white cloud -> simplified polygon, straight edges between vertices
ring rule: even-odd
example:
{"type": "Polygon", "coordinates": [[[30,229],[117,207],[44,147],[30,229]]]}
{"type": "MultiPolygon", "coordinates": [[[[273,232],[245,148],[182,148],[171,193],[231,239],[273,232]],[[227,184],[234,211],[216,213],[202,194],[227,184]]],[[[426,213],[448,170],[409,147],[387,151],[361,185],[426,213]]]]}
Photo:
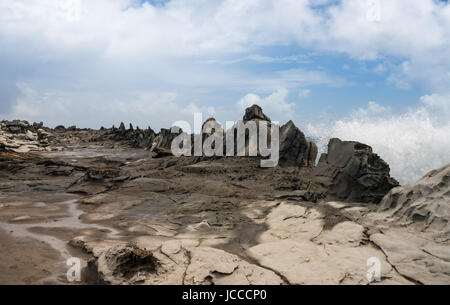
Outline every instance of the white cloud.
{"type": "Polygon", "coordinates": [[[288,91],[284,88],[282,88],[265,97],[261,97],[258,95],[251,93],[247,94],[236,103],[236,106],[239,113],[243,113],[246,108],[256,104],[263,108],[264,113],[270,117],[272,121],[283,121],[292,118],[295,104],[287,102],[286,100],[288,97],[288,91]]]}
{"type": "Polygon", "coordinates": [[[375,116],[384,115],[391,111],[390,107],[385,107],[381,105],[380,105],[373,101],[369,101],[367,108],[359,108],[358,110],[353,116],[358,118],[362,118],[375,116]]]}
{"type": "Polygon", "coordinates": [[[206,117],[222,114],[220,109],[217,110],[213,107],[205,107],[190,103],[181,102],[176,92],[129,92],[118,95],[98,95],[90,93],[68,93],[52,91],[40,91],[32,88],[27,84],[19,84],[20,96],[12,107],[10,118],[25,119],[31,121],[44,121],[47,126],[54,126],[62,124],[88,126],[96,127],[117,125],[121,122],[132,123],[143,128],[151,127],[155,129],[170,127],[173,122],[177,120],[193,121],[193,113],[202,113],[206,117]],[[96,103],[86,103],[85,100],[96,100],[96,103]]]}
{"type": "MultiPolygon", "coordinates": [[[[4,116],[43,121],[50,125],[68,122],[90,127],[118,124],[121,120],[155,128],[168,126],[175,119],[191,119],[191,112],[199,110],[222,119],[241,118],[244,105],[257,102],[271,118],[282,120],[295,118],[293,102],[288,102],[288,92],[295,92],[309,86],[345,86],[353,84],[344,78],[319,69],[291,66],[287,69],[265,72],[227,65],[244,59],[256,62],[283,63],[288,62],[303,63],[303,56],[271,56],[261,53],[264,48],[292,46],[314,53],[327,55],[344,54],[361,61],[382,59],[388,81],[405,90],[419,83],[435,94],[422,97],[422,105],[400,116],[389,115],[389,111],[374,103],[346,119],[335,122],[326,134],[368,142],[392,165],[394,174],[403,181],[409,181],[433,166],[448,160],[448,133],[448,99],[450,72],[450,4],[431,0],[379,0],[379,17],[373,18],[369,1],[349,0],[278,0],[173,0],[162,6],[138,5],[137,0],[83,0],[79,22],[68,20],[57,4],[59,0],[1,0],[0,5],[0,80],[6,79],[9,85],[19,83],[21,94],[11,107],[1,107],[4,116]],[[238,107],[228,107],[244,93],[253,92],[240,99],[238,107]],[[204,106],[214,104],[214,108],[204,106]]],[[[383,72],[380,65],[374,71],[383,72]]]]}
{"type": "MultiPolygon", "coordinates": [[[[220,1],[200,0],[191,1],[173,0],[162,6],[153,6],[148,3],[138,6],[136,0],[102,0],[82,1],[81,18],[79,22],[69,22],[61,12],[61,7],[54,4],[64,0],[45,1],[31,0],[3,0],[0,5],[0,40],[6,51],[32,57],[37,61],[45,60],[66,59],[84,54],[92,60],[97,59],[113,61],[132,60],[151,68],[151,63],[167,62],[174,58],[209,56],[217,58],[228,55],[249,52],[264,46],[295,44],[312,50],[340,52],[362,59],[370,59],[390,55],[407,59],[410,67],[406,70],[399,66],[398,76],[392,79],[402,79],[399,84],[404,87],[411,81],[419,81],[436,90],[446,88],[450,82],[450,60],[447,54],[450,47],[450,5],[432,0],[412,1],[408,0],[334,1],[282,0],[278,1],[262,0],[224,0],[220,1]],[[367,17],[373,8],[372,3],[379,3],[379,22],[367,17]],[[317,3],[327,6],[318,9],[317,3]]],[[[271,57],[254,55],[255,60],[296,60],[295,58],[271,57]]]]}

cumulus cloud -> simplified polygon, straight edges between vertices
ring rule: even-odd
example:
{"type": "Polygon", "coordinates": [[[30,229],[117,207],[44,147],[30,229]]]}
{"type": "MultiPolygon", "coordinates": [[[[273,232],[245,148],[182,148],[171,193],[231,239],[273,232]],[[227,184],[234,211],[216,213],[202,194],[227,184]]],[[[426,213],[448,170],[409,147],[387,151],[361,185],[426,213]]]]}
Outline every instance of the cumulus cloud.
{"type": "MultiPolygon", "coordinates": [[[[174,120],[190,119],[192,112],[202,112],[224,121],[241,118],[243,107],[256,102],[275,120],[295,119],[295,104],[310,93],[302,88],[309,88],[319,95],[322,87],[351,86],[354,81],[321,68],[319,63],[311,64],[312,57],[297,51],[302,49],[309,54],[332,56],[344,56],[359,62],[378,60],[372,72],[389,83],[406,90],[417,86],[435,94],[423,95],[419,106],[401,115],[394,115],[395,101],[388,107],[372,103],[346,118],[330,123],[323,129],[316,123],[310,126],[310,133],[317,136],[322,132],[326,135],[367,142],[391,164],[394,175],[403,182],[407,182],[448,161],[448,108],[450,76],[450,5],[444,1],[426,0],[415,1],[407,0],[278,0],[171,0],[158,5],[138,0],[1,0],[0,5],[0,112],[3,119],[21,118],[43,121],[50,125],[73,124],[89,127],[118,124],[121,120],[155,128],[166,127],[174,120]],[[294,47],[296,54],[272,54],[263,51],[286,46],[294,47]],[[81,2],[79,17],[71,15],[69,2],[81,2]],[[264,71],[248,67],[257,64],[274,65],[264,71]],[[298,92],[290,101],[289,92],[298,92]]],[[[342,72],[349,73],[355,71],[344,65],[342,72]]]]}
{"type": "MultiPolygon", "coordinates": [[[[0,5],[0,41],[6,53],[33,58],[38,61],[66,60],[74,57],[88,60],[129,61],[148,67],[163,60],[167,62],[175,58],[207,56],[214,58],[257,51],[260,47],[292,44],[318,51],[340,52],[361,59],[373,59],[386,56],[393,56],[406,59],[390,77],[401,86],[416,81],[425,83],[435,90],[446,88],[450,80],[449,70],[450,62],[447,52],[450,47],[450,5],[441,1],[428,0],[416,1],[412,4],[410,0],[324,1],[302,0],[253,0],[249,1],[233,0],[212,1],[208,0],[171,0],[162,5],[154,6],[147,2],[141,3],[137,0],[103,0],[81,1],[80,17],[78,21],[69,20],[60,5],[74,0],[55,0],[42,2],[37,0],[3,0],[0,5]]],[[[287,59],[283,57],[253,56],[254,59],[269,61],[287,59]]]]}
{"type": "Polygon", "coordinates": [[[308,124],[307,133],[315,138],[322,152],[326,152],[326,146],[330,138],[337,137],[343,140],[354,140],[371,145],[376,153],[391,165],[391,174],[403,184],[412,182],[420,178],[429,171],[447,164],[450,162],[449,150],[450,146],[450,113],[449,109],[450,103],[450,96],[443,96],[435,94],[421,97],[420,104],[404,113],[399,115],[392,114],[390,110],[373,102],[369,102],[367,109],[360,109],[349,117],[329,123],[308,124]]]}
{"type": "Polygon", "coordinates": [[[284,87],[267,96],[263,97],[256,94],[250,93],[241,98],[236,104],[237,110],[242,114],[246,108],[255,104],[256,104],[262,107],[264,111],[264,113],[269,115],[272,121],[284,121],[293,115],[293,110],[296,104],[287,102],[288,92],[284,87]]]}
{"type": "Polygon", "coordinates": [[[88,126],[94,121],[98,123],[93,127],[117,125],[121,122],[132,123],[143,128],[150,127],[156,129],[170,127],[172,122],[176,120],[193,121],[193,113],[201,113],[206,117],[220,114],[214,107],[198,105],[194,103],[184,103],[180,102],[178,94],[174,92],[155,91],[151,92],[128,92],[117,95],[104,94],[98,95],[94,93],[84,92],[79,93],[75,92],[41,91],[31,87],[27,84],[19,84],[20,94],[18,100],[12,107],[10,118],[25,119],[31,122],[38,121],[43,121],[49,126],[55,126],[60,124],[88,126]],[[98,101],[94,103],[85,103],[85,99],[98,101]]]}

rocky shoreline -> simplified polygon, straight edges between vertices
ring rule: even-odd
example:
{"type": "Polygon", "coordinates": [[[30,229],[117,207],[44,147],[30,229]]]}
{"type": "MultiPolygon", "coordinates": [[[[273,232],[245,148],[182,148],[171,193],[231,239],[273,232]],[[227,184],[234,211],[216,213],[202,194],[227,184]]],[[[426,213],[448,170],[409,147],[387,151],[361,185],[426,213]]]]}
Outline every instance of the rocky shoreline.
{"type": "MultiPolygon", "coordinates": [[[[30,124],[25,121],[1,121],[0,129],[0,257],[10,257],[0,264],[0,283],[67,283],[65,257],[71,255],[83,259],[83,283],[118,284],[412,284],[450,284],[450,183],[450,164],[427,174],[418,182],[401,187],[390,174],[389,165],[373,152],[371,147],[362,143],[332,139],[316,166],[317,148],[291,121],[280,127],[280,165],[273,168],[260,168],[260,157],[175,157],[170,154],[170,145],[174,137],[167,128],[155,133],[151,128],[115,127],[97,130],[58,126],[52,130],[41,123],[30,124]],[[368,259],[374,257],[381,262],[381,282],[369,282],[366,276],[368,259]],[[25,261],[33,261],[33,268],[25,261]]],[[[271,121],[255,104],[246,111],[242,121],[271,121]]],[[[212,135],[202,134],[203,140],[212,135]]]]}

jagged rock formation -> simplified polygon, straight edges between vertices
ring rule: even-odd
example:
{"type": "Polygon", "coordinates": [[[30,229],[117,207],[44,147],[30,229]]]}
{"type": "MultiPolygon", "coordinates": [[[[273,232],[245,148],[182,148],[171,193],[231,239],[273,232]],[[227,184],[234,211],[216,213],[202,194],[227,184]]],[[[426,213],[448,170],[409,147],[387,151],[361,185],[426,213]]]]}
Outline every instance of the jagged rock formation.
{"type": "MultiPolygon", "coordinates": [[[[295,125],[292,121],[290,121],[279,129],[279,165],[287,167],[314,167],[318,151],[316,144],[311,141],[306,140],[305,136],[295,125]]],[[[257,105],[252,106],[247,108],[243,119],[243,123],[247,123],[251,121],[255,121],[257,128],[257,137],[256,141],[258,156],[260,155],[259,150],[259,137],[260,129],[259,122],[266,122],[266,129],[268,147],[270,147],[271,137],[271,130],[272,124],[270,118],[263,113],[262,108],[257,105]]],[[[246,131],[246,147],[245,149],[246,155],[249,155],[249,138],[248,131],[246,131]]],[[[237,153],[237,142],[236,144],[237,133],[236,126],[230,132],[234,132],[234,136],[235,140],[234,144],[235,148],[235,153],[237,153]]]]}
{"type": "Polygon", "coordinates": [[[305,136],[295,125],[292,121],[290,121],[282,126],[280,130],[280,159],[279,164],[282,166],[314,167],[318,151],[317,145],[313,142],[307,140],[305,136]]]}
{"type": "MultiPolygon", "coordinates": [[[[6,262],[0,262],[0,284],[19,281],[32,274],[45,281],[39,257],[47,253],[32,245],[51,242],[55,249],[51,262],[55,269],[47,269],[61,285],[61,275],[68,271],[61,255],[73,253],[66,246],[81,248],[89,259],[85,276],[92,275],[95,283],[116,284],[372,284],[367,277],[369,257],[380,260],[380,284],[450,284],[450,244],[448,232],[448,167],[429,173],[420,183],[391,190],[380,205],[353,201],[378,198],[385,190],[389,175],[388,166],[366,146],[356,142],[330,141],[329,153],[323,156],[317,169],[299,165],[260,169],[260,158],[154,158],[150,152],[129,147],[128,136],[141,131],[137,128],[120,133],[118,129],[55,131],[39,126],[33,132],[37,138],[39,129],[52,133],[59,141],[74,140],[63,152],[31,154],[0,152],[0,255],[6,262]],[[11,240],[11,228],[27,237],[11,240]],[[36,273],[31,273],[25,262],[40,265],[36,273]],[[348,202],[334,200],[340,194],[348,202]],[[356,188],[348,193],[342,185],[356,188]],[[365,176],[376,182],[368,185],[365,176]],[[111,141],[116,133],[124,136],[111,141]],[[10,270],[11,264],[17,264],[19,268],[10,270]]],[[[166,147],[171,140],[167,134],[156,142],[166,147]]],[[[25,135],[8,133],[13,137],[25,135]]]]}
{"type": "Polygon", "coordinates": [[[249,107],[245,110],[245,114],[243,118],[243,122],[245,123],[251,120],[259,120],[264,121],[271,122],[270,118],[264,114],[261,107],[257,105],[254,105],[249,107]]]}
{"type": "Polygon", "coordinates": [[[390,170],[389,165],[376,154],[372,150],[370,146],[358,142],[344,141],[335,138],[330,140],[328,147],[328,153],[322,155],[317,166],[313,172],[312,179],[314,183],[323,193],[329,199],[333,199],[347,201],[353,201],[378,203],[391,189],[399,185],[398,182],[389,175],[390,170]]]}
{"type": "Polygon", "coordinates": [[[383,199],[380,204],[380,211],[388,211],[394,218],[407,223],[414,223],[420,226],[422,230],[430,230],[445,233],[450,237],[450,202],[450,163],[442,168],[431,171],[418,181],[404,186],[392,189],[383,199]]]}
{"type": "MultiPolygon", "coordinates": [[[[282,167],[293,167],[299,169],[307,169],[306,173],[302,173],[296,180],[301,180],[293,189],[305,191],[305,199],[316,201],[322,198],[350,201],[377,202],[391,189],[399,184],[389,176],[389,167],[383,160],[373,153],[371,148],[365,144],[354,142],[344,142],[337,139],[332,139],[329,144],[328,154],[323,154],[317,167],[314,166],[317,154],[317,145],[312,141],[308,141],[302,131],[297,128],[293,122],[289,121],[279,129],[280,140],[279,161],[278,165],[282,167]]],[[[170,129],[163,129],[157,134],[150,128],[143,130],[130,124],[129,130],[122,121],[119,128],[95,130],[80,130],[74,126],[67,128],[60,126],[53,130],[43,127],[43,123],[31,125],[24,121],[7,122],[1,122],[0,149],[20,152],[47,149],[60,141],[66,143],[75,144],[83,141],[91,143],[102,142],[109,146],[125,146],[150,150],[155,158],[172,157],[171,145],[174,139],[183,132],[172,133],[170,129]]],[[[250,141],[249,131],[245,128],[245,156],[249,156],[251,151],[255,151],[257,158],[262,159],[259,143],[260,128],[267,128],[267,144],[270,148],[272,123],[269,117],[264,114],[262,108],[256,104],[246,109],[241,123],[256,123],[257,133],[255,141],[250,141]],[[264,122],[265,126],[260,126],[258,122],[264,122]]],[[[212,138],[219,129],[223,131],[223,157],[230,148],[226,144],[227,135],[223,129],[214,118],[210,118],[202,125],[202,134],[197,135],[191,134],[191,155],[194,155],[195,143],[212,144],[211,147],[214,151],[218,144],[216,140],[212,138]]],[[[234,141],[232,149],[238,156],[237,133],[238,128],[236,124],[228,133],[234,133],[234,141]]],[[[203,149],[203,156],[191,159],[191,164],[202,161],[208,156],[203,149]]]]}
{"type": "Polygon", "coordinates": [[[150,151],[155,153],[155,157],[159,157],[172,156],[171,147],[172,141],[182,132],[181,128],[178,133],[173,133],[172,134],[171,129],[161,129],[160,133],[155,137],[151,145],[150,150],[150,151]]]}
{"type": "Polygon", "coordinates": [[[55,145],[59,145],[59,141],[55,135],[47,129],[43,129],[42,123],[39,124],[35,123],[31,125],[26,121],[14,120],[16,121],[4,121],[0,122],[0,149],[20,153],[26,153],[32,151],[39,151],[57,149],[62,149],[62,147],[55,147],[55,145]]]}

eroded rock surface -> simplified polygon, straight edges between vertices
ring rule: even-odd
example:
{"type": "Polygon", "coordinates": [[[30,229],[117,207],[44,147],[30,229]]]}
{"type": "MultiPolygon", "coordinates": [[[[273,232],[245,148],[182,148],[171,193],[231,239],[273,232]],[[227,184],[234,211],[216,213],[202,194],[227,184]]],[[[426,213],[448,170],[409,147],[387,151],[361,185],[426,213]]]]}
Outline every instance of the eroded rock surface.
{"type": "MultiPolygon", "coordinates": [[[[366,145],[356,142],[330,141],[328,154],[322,156],[318,166],[314,167],[315,147],[292,122],[281,127],[283,160],[289,162],[273,168],[260,168],[260,158],[232,157],[225,158],[191,157],[175,157],[166,152],[174,136],[166,130],[156,135],[149,129],[144,131],[134,126],[96,130],[62,127],[48,129],[41,124],[15,123],[1,125],[0,158],[0,226],[5,229],[0,234],[3,252],[12,247],[13,238],[4,235],[18,233],[27,236],[14,246],[14,252],[22,262],[30,257],[40,258],[51,252],[45,265],[66,266],[62,252],[82,258],[86,267],[83,274],[86,282],[109,284],[413,284],[450,284],[449,255],[450,244],[448,225],[449,166],[429,173],[419,182],[399,188],[389,174],[389,166],[366,145]],[[371,282],[367,276],[368,261],[374,259],[380,262],[380,282],[371,282]],[[39,152],[13,152],[23,146],[13,147],[8,141],[36,142],[39,152]],[[36,239],[44,241],[46,247],[28,247],[37,244],[36,239]]],[[[250,107],[243,120],[271,121],[259,107],[250,107]]],[[[64,283],[65,269],[61,269],[56,281],[64,283]]],[[[11,283],[23,283],[23,278],[11,278],[11,283]]],[[[37,278],[28,282],[35,283],[44,281],[37,278]]]]}
{"type": "Polygon", "coordinates": [[[119,243],[104,249],[101,244],[91,244],[91,251],[95,254],[88,267],[98,283],[111,284],[129,284],[202,285],[220,284],[237,285],[277,285],[283,282],[274,272],[249,263],[234,255],[221,250],[208,247],[187,247],[177,240],[170,240],[163,243],[157,250],[153,251],[142,249],[135,245],[119,243]]]}
{"type": "Polygon", "coordinates": [[[434,170],[425,175],[422,179],[414,183],[392,189],[383,199],[380,204],[380,210],[389,212],[395,218],[399,221],[417,224],[421,229],[432,231],[450,232],[450,164],[439,169],[434,170]]]}
{"type": "Polygon", "coordinates": [[[370,146],[358,142],[342,141],[336,138],[329,141],[328,148],[328,153],[322,155],[318,164],[313,174],[313,179],[316,185],[322,188],[327,198],[346,201],[378,203],[391,189],[399,185],[397,181],[390,176],[390,170],[389,165],[376,154],[372,150],[370,146]]]}
{"type": "Polygon", "coordinates": [[[314,167],[318,151],[317,145],[313,142],[307,140],[305,136],[295,125],[292,121],[290,121],[282,126],[280,130],[280,159],[279,164],[282,166],[314,167]]]}

